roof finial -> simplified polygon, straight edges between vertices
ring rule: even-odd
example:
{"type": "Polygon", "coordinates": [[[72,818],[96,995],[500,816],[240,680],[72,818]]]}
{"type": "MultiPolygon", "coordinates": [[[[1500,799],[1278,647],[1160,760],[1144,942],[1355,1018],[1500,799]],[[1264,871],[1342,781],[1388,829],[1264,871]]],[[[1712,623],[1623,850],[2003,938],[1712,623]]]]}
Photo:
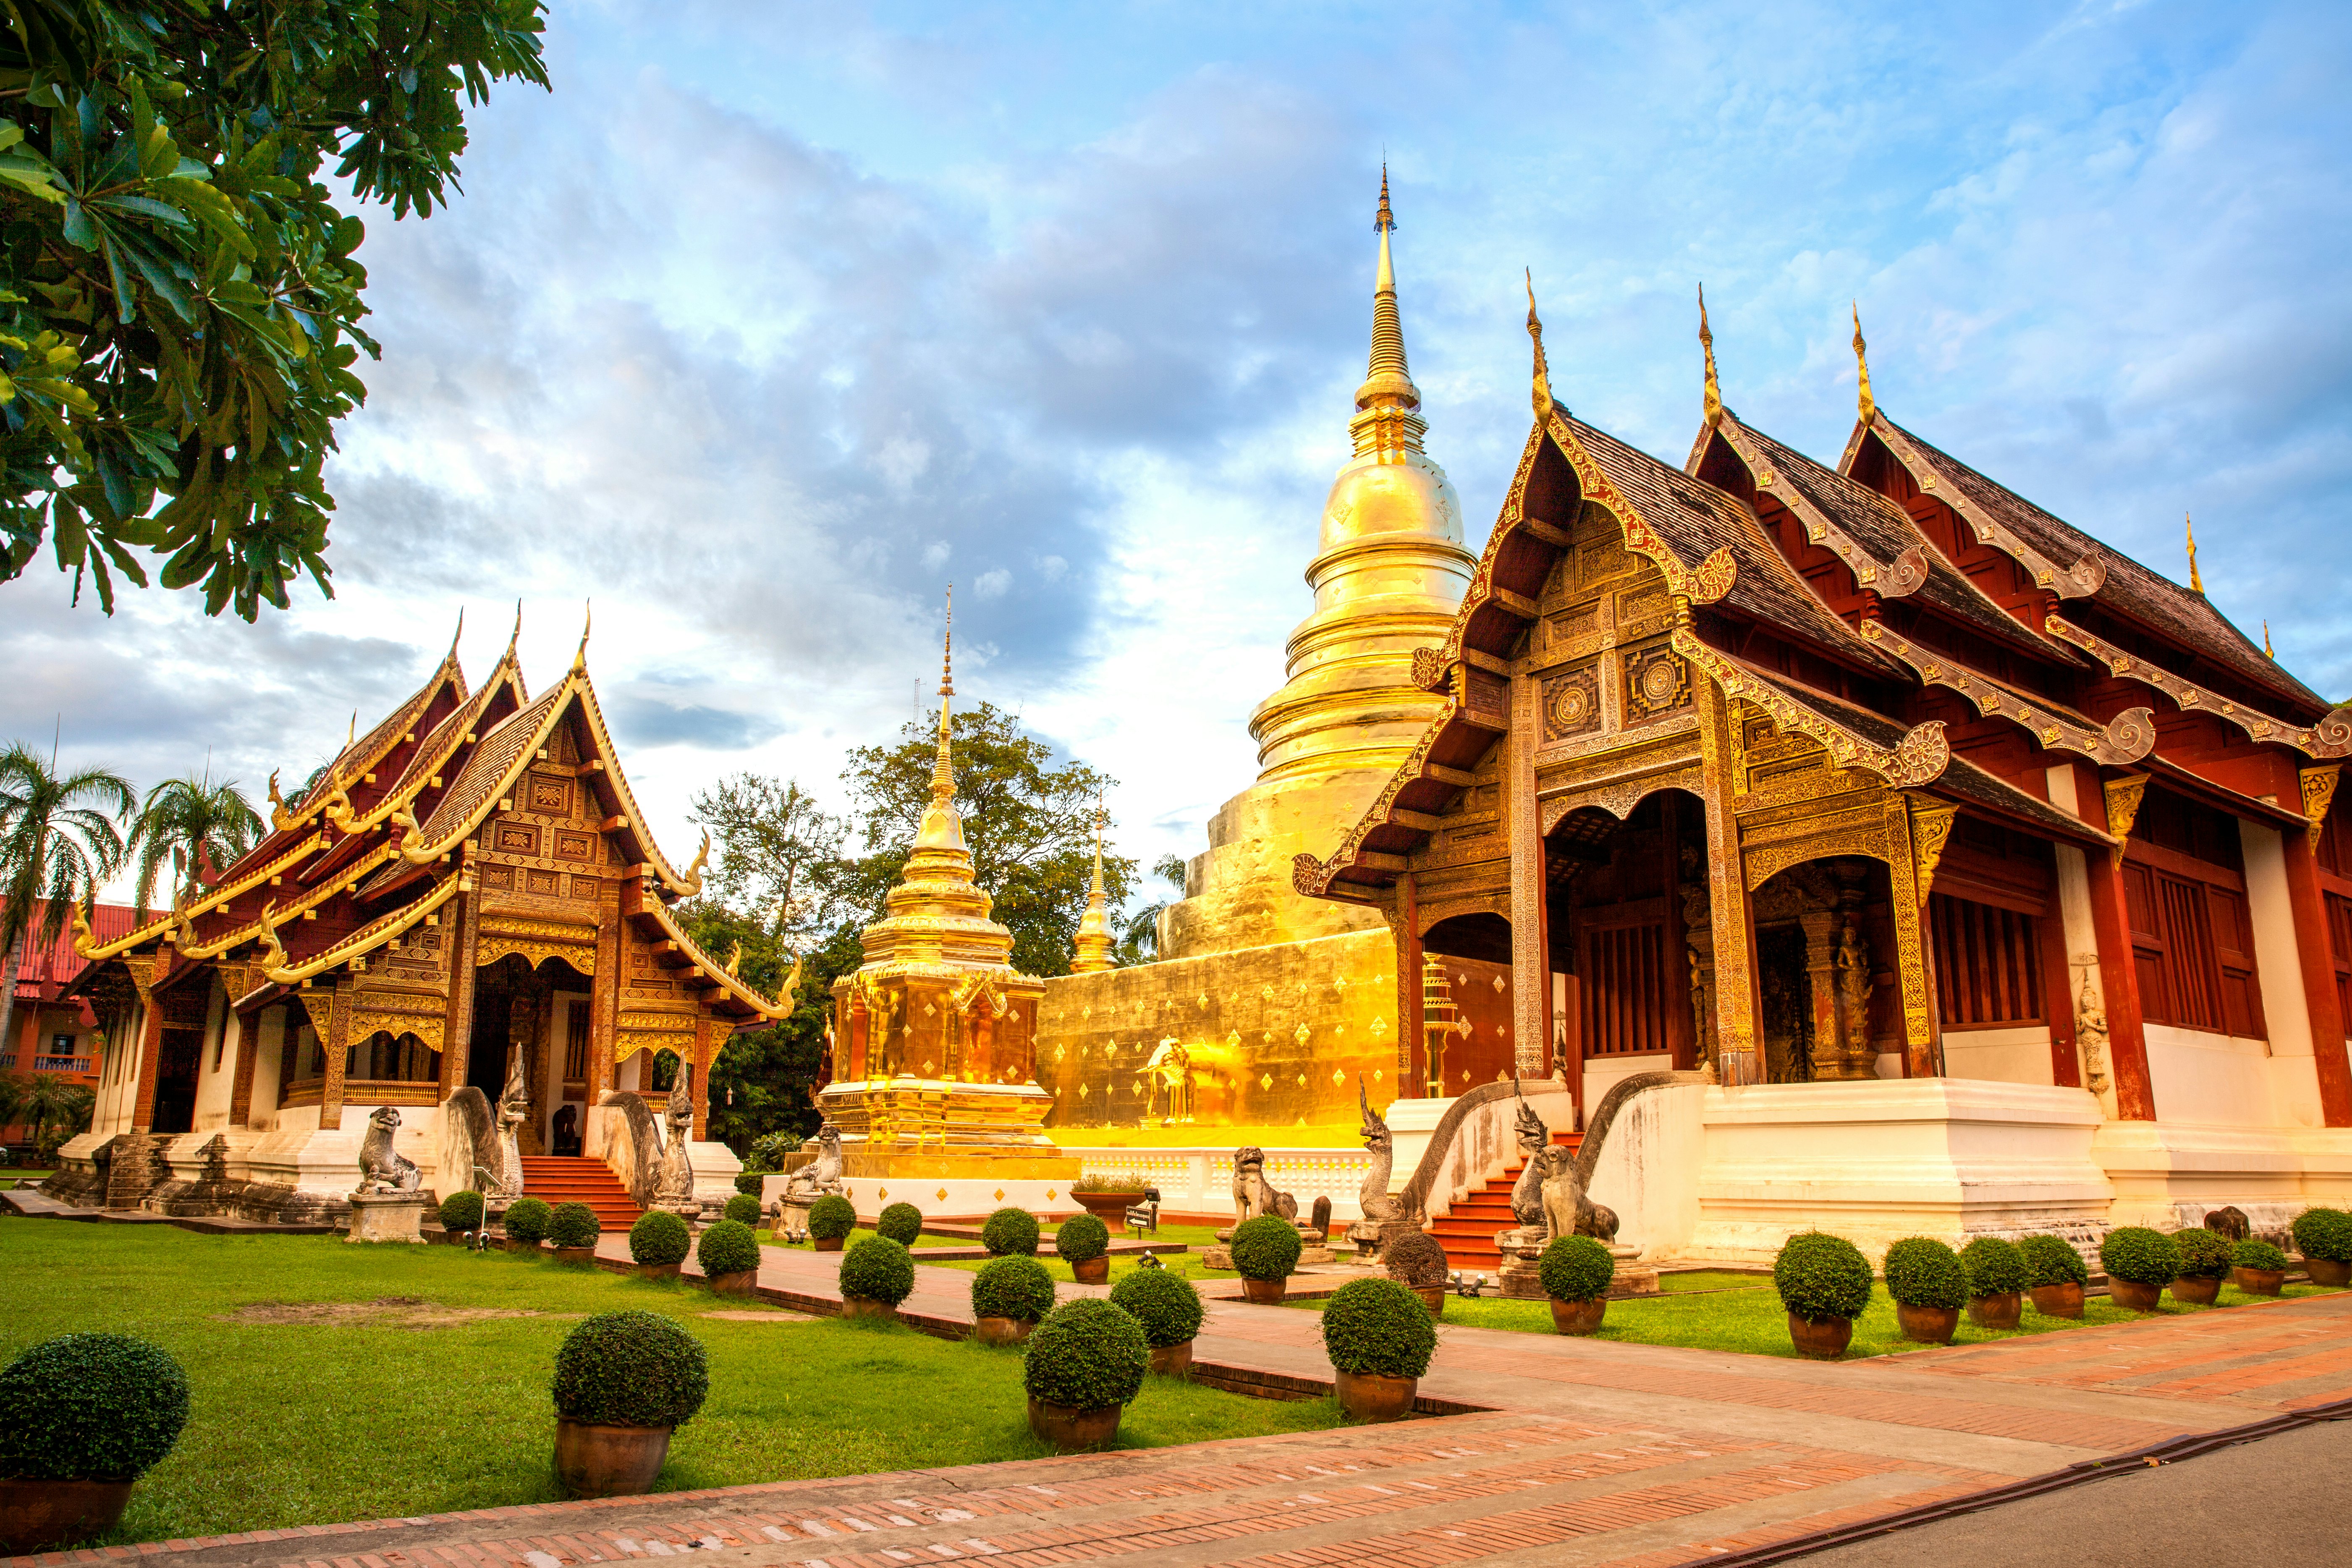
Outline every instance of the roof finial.
{"type": "Polygon", "coordinates": [[[1711,428],[1718,425],[1724,412],[1713,348],[1713,341],[1707,317],[1702,283],[1698,289],[1700,321],[1699,335],[1704,355],[1704,407],[1706,423],[1711,428]]]}
{"type": "Polygon", "coordinates": [[[518,597],[515,617],[508,651],[510,656],[519,642],[520,631],[523,612],[523,600],[518,597]]]}
{"type": "Polygon", "coordinates": [[[943,804],[952,797],[954,790],[950,752],[950,700],[953,694],[952,677],[952,586],[950,583],[946,595],[946,618],[943,651],[942,681],[938,692],[941,702],[931,793],[935,801],[943,804]]]}
{"type": "Polygon", "coordinates": [[[593,620],[593,601],[583,600],[583,624],[582,635],[572,667],[574,671],[584,669],[586,649],[590,637],[593,620]]]}
{"type": "Polygon", "coordinates": [[[1394,230],[1395,223],[1391,205],[1387,168],[1384,162],[1382,165],[1381,192],[1376,215],[1375,227],[1377,232],[1386,233],[1394,230]]]}
{"type": "Polygon", "coordinates": [[[1542,341],[1542,328],[1532,287],[1531,267],[1526,270],[1528,308],[1527,329],[1531,339],[1533,355],[1532,400],[1537,417],[1543,418],[1549,413],[1552,398],[1549,384],[1548,362],[1542,341]]]}
{"type": "Polygon", "coordinates": [[[1852,304],[1853,326],[1853,346],[1857,360],[1858,378],[1858,416],[1861,423],[1866,427],[1874,421],[1875,409],[1866,357],[1866,345],[1858,318],[1858,301],[1852,304]]]}
{"type": "Polygon", "coordinates": [[[350,720],[347,731],[346,752],[355,743],[356,729],[356,716],[357,710],[355,707],[350,720]]]}
{"type": "Polygon", "coordinates": [[[2276,657],[2266,617],[2263,622],[2264,639],[2263,645],[2266,657],[2274,661],[2276,657]]]}
{"type": "Polygon", "coordinates": [[[1073,973],[1097,972],[1116,966],[1112,955],[1115,943],[1111,935],[1103,873],[1103,837],[1107,816],[1098,792],[1097,806],[1097,827],[1093,876],[1087,906],[1074,941],[1072,969],[1073,973]]]}
{"type": "Polygon", "coordinates": [[[2202,595],[2204,590],[2197,561],[2197,549],[2193,529],[2193,517],[2184,512],[2186,533],[2187,551],[2189,571],[2189,586],[2193,592],[2202,595]]]}
{"type": "Polygon", "coordinates": [[[457,649],[462,639],[465,617],[465,607],[461,605],[453,638],[449,658],[455,658],[457,649]]]}

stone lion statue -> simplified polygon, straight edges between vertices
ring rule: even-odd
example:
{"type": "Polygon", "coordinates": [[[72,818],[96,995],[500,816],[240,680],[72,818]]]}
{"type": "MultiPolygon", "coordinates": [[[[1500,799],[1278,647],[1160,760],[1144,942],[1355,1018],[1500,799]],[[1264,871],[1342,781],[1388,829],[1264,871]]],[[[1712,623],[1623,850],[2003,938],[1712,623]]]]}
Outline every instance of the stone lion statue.
{"type": "Polygon", "coordinates": [[[1261,1147],[1245,1146],[1236,1149],[1234,1157],[1234,1174],[1233,1191],[1237,1212],[1237,1224],[1269,1213],[1296,1224],[1298,1209],[1295,1196],[1274,1188],[1263,1173],[1266,1156],[1261,1147]]]}
{"type": "Polygon", "coordinates": [[[1575,1155],[1563,1147],[1552,1146],[1538,1152],[1529,1163],[1530,1171],[1538,1173],[1542,1220],[1549,1237],[1574,1235],[1584,1235],[1607,1245],[1615,1241],[1619,1222],[1613,1211],[1591,1200],[1580,1177],[1575,1155]]]}
{"type": "Polygon", "coordinates": [[[364,1194],[415,1191],[421,1186],[421,1173],[417,1165],[399,1153],[394,1147],[394,1134],[402,1122],[398,1110],[386,1105],[373,1111],[358,1154],[362,1178],[357,1193],[364,1194]]]}
{"type": "Polygon", "coordinates": [[[830,1121],[821,1125],[816,1136],[817,1156],[814,1162],[792,1173],[779,1199],[780,1206],[808,1207],[820,1196],[842,1194],[844,1163],[840,1131],[830,1121]]]}

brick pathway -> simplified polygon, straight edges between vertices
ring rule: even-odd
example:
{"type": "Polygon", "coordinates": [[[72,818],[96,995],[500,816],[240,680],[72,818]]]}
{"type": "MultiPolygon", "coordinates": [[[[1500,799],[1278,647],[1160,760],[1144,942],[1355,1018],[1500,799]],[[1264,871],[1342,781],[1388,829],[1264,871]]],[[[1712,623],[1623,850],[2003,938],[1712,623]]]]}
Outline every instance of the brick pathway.
{"type": "MultiPolygon", "coordinates": [[[[510,1509],[58,1554],[38,1561],[100,1564],[155,1554],[189,1568],[562,1568],[695,1552],[749,1568],[879,1568],[985,1558],[996,1568],[1036,1568],[1091,1560],[1188,1568],[1339,1564],[1678,1564],[1905,1510],[2183,1435],[2240,1426],[2282,1410],[2352,1395],[2352,1294],[1853,1363],[1824,1364],[1446,1326],[1423,1393],[1449,1414],[1411,1423],[1134,1452],[510,1509]]],[[[1215,1300],[1195,1350],[1209,1374],[1314,1390],[1328,1379],[1313,1314],[1215,1300]]],[[[835,1258],[768,1248],[759,1278],[763,1294],[787,1306],[830,1311],[835,1258]]],[[[968,1320],[969,1272],[924,1267],[905,1310],[918,1325],[949,1334],[968,1320]]]]}

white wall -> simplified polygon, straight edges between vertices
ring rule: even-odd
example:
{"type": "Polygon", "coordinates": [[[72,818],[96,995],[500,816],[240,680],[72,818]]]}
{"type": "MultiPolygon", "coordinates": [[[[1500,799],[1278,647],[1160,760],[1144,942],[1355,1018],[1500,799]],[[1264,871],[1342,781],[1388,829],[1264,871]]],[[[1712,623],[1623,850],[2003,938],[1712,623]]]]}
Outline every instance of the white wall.
{"type": "Polygon", "coordinates": [[[1673,1070],[1673,1058],[1669,1053],[1630,1054],[1587,1058],[1582,1075],[1582,1104],[1588,1114],[1617,1083],[1638,1073],[1673,1070]]]}
{"type": "Polygon", "coordinates": [[[195,1132],[213,1133],[228,1128],[241,1022],[228,1005],[229,1000],[216,977],[212,980],[203,1051],[200,1056],[192,1127],[195,1132]]]}
{"type": "Polygon", "coordinates": [[[1950,1077],[2045,1086],[2053,1085],[2050,1032],[2046,1026],[2036,1025],[1994,1029],[1947,1030],[1942,1037],[1947,1071],[1950,1077]]]}
{"type": "Polygon", "coordinates": [[[1705,1163],[1706,1135],[1704,1114],[1708,1085],[1690,1084],[1643,1092],[1621,1109],[1599,1152],[1588,1195],[1615,1212],[1619,1221],[1618,1242],[1641,1248],[1645,1256],[1660,1256],[1685,1247],[1699,1226],[1699,1174],[1705,1163]]]}
{"type": "Polygon", "coordinates": [[[2264,1128],[2295,1125],[2281,1114],[2273,1087],[2273,1060],[2266,1042],[2153,1023],[2144,1026],[2151,1087],[2158,1119],[2168,1122],[2264,1128]]]}
{"type": "Polygon", "coordinates": [[[254,1019],[256,1057],[248,1123],[258,1130],[276,1126],[280,1087],[280,1076],[287,1009],[282,1004],[262,1008],[254,1019]]]}

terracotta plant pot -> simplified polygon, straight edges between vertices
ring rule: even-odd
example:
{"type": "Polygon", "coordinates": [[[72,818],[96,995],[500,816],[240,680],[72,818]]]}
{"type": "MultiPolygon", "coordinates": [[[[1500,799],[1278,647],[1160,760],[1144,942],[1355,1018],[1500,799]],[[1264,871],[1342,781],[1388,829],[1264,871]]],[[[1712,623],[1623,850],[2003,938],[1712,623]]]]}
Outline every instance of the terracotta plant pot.
{"type": "Polygon", "coordinates": [[[2055,1285],[2034,1287],[2030,1293],[2035,1311],[2044,1315],[2079,1321],[2083,1316],[2084,1301],[2083,1287],[2069,1282],[2055,1285]]]}
{"type": "Polygon", "coordinates": [[[842,1298],[840,1317],[875,1319],[896,1321],[898,1309],[893,1304],[876,1300],[845,1295],[842,1298]]]}
{"type": "Polygon", "coordinates": [[[1109,1258],[1106,1257],[1075,1262],[1071,1266],[1076,1282],[1085,1284],[1102,1284],[1107,1282],[1109,1269],[1109,1258]]]}
{"type": "Polygon", "coordinates": [[[2011,1291],[1971,1298],[1967,1307],[1971,1321],[1985,1329],[2000,1331],[2016,1330],[2020,1324],[2022,1304],[2021,1292],[2011,1291]]]}
{"type": "Polygon", "coordinates": [[[2217,1300],[2221,1283],[2220,1278],[2180,1278],[2174,1280],[2169,1289],[2176,1301],[2191,1305],[2211,1305],[2217,1300]]]}
{"type": "Polygon", "coordinates": [[[1557,1332],[1564,1335],[1580,1336],[1590,1335],[1601,1326],[1607,1305],[1606,1297],[1598,1297],[1587,1300],[1578,1301],[1550,1300],[1550,1310],[1557,1332]]]}
{"type": "Polygon", "coordinates": [[[555,1247],[551,1249],[555,1261],[564,1264],[578,1265],[593,1265],[596,1258],[595,1248],[591,1246],[579,1247],[555,1247]]]}
{"type": "Polygon", "coordinates": [[[2163,1287],[2109,1278],[2110,1297],[2115,1305],[2136,1311],[2151,1312],[2158,1309],[2163,1287]]]}
{"type": "Polygon", "coordinates": [[[2311,1282],[2317,1286],[2338,1288],[2352,1284],[2352,1261],[2317,1259],[2306,1258],[2304,1262],[2311,1282]]]}
{"type": "Polygon", "coordinates": [[[1060,1453],[1098,1448],[1116,1439],[1123,1407],[1118,1405],[1083,1409],[1041,1400],[1033,1395],[1028,1398],[1028,1419],[1033,1433],[1060,1453]]]}
{"type": "MultiPolygon", "coordinates": [[[[973,1338],[990,1345],[1007,1345],[1020,1343],[1028,1339],[1035,1325],[1030,1321],[998,1316],[982,1316],[976,1320],[973,1338]]],[[[845,1300],[845,1313],[848,1304],[845,1300]]]]}
{"type": "Polygon", "coordinates": [[[1282,1279],[1264,1280],[1245,1278],[1243,1281],[1245,1300],[1259,1304],[1280,1304],[1285,1299],[1286,1282],[1282,1279]]]}
{"type": "Polygon", "coordinates": [[[20,1555],[49,1551],[104,1535],[116,1526],[126,1508],[136,1481],[23,1479],[0,1479],[0,1552],[20,1555]]]}
{"type": "Polygon", "coordinates": [[[2233,1281],[2241,1291],[2250,1294],[2276,1297],[2282,1294],[2284,1281],[2284,1269],[2263,1269],[2237,1267],[2232,1269],[2233,1281]]]}
{"type": "Polygon", "coordinates": [[[708,1286],[714,1293],[748,1297],[756,1294],[756,1268],[706,1277],[708,1286]]]}
{"type": "Polygon", "coordinates": [[[1335,1394],[1351,1420],[1368,1423],[1380,1423],[1399,1420],[1412,1412],[1418,1379],[1391,1375],[1350,1373],[1335,1369],[1335,1394]]]}
{"type": "Polygon", "coordinates": [[[1192,1360],[1193,1342],[1189,1340],[1173,1345],[1151,1348],[1150,1352],[1150,1371],[1157,1374],[1182,1378],[1189,1377],[1192,1360]]]}
{"type": "Polygon", "coordinates": [[[647,1427],[587,1424],[559,1416],[555,1459],[557,1479],[562,1489],[571,1497],[603,1497],[640,1494],[649,1490],[666,1460],[673,1428],[666,1426],[647,1427]]]}
{"type": "Polygon", "coordinates": [[[657,1264],[639,1263],[635,1268],[639,1278],[656,1280],[679,1279],[681,1274],[682,1263],[657,1264]]]}
{"type": "Polygon", "coordinates": [[[1906,1340],[1924,1343],[1949,1343],[1957,1330],[1959,1313],[1958,1309],[1916,1306],[1897,1302],[1896,1313],[1901,1332],[1906,1340]]]}
{"type": "Polygon", "coordinates": [[[813,1238],[813,1247],[816,1252],[838,1252],[843,1250],[845,1238],[839,1237],[813,1238]]]}
{"type": "Polygon", "coordinates": [[[1801,1355],[1809,1359],[1833,1360],[1842,1357],[1851,1341],[1853,1326],[1850,1320],[1833,1319],[1816,1322],[1790,1312],[1788,1324],[1792,1342],[1801,1355]]]}
{"type": "Polygon", "coordinates": [[[1107,1227],[1115,1232],[1123,1227],[1127,1209],[1143,1201],[1141,1193],[1071,1192],[1070,1195],[1090,1215],[1103,1222],[1107,1227]]]}
{"type": "Polygon", "coordinates": [[[1413,1287],[1415,1294],[1419,1296],[1433,1319],[1442,1319],[1446,1289],[1443,1286],[1413,1287]]]}

